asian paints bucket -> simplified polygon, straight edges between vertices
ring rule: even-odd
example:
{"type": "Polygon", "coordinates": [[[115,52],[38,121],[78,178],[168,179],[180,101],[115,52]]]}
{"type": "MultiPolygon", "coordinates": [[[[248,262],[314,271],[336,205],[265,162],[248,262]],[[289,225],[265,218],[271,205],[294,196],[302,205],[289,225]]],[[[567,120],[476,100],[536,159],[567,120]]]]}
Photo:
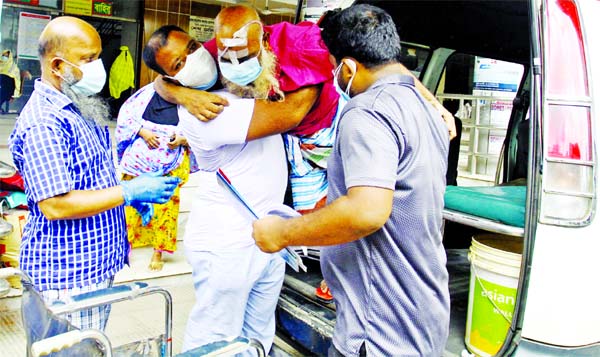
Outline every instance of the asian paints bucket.
{"type": "Polygon", "coordinates": [[[522,238],[508,236],[497,234],[482,234],[473,237],[469,253],[469,258],[471,262],[470,283],[465,339],[465,343],[468,350],[478,356],[491,356],[496,354],[504,342],[508,329],[511,323],[515,306],[517,287],[520,273],[521,255],[523,244],[522,238]]]}

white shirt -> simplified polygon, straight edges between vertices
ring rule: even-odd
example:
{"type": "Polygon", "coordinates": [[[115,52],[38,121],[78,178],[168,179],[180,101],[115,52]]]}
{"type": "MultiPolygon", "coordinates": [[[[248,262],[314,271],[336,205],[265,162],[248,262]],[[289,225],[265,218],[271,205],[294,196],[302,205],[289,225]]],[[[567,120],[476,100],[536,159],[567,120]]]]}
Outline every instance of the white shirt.
{"type": "Polygon", "coordinates": [[[197,160],[201,171],[195,174],[199,179],[199,186],[194,193],[193,202],[184,237],[185,248],[193,251],[224,250],[249,246],[254,244],[252,234],[252,220],[249,216],[225,189],[218,185],[216,171],[221,168],[238,191],[260,216],[281,205],[285,192],[287,180],[287,169],[283,141],[279,134],[245,143],[245,140],[254,108],[254,99],[242,99],[224,91],[215,92],[229,100],[229,104],[217,118],[208,122],[203,122],[195,118],[185,108],[179,107],[179,126],[197,160]]]}

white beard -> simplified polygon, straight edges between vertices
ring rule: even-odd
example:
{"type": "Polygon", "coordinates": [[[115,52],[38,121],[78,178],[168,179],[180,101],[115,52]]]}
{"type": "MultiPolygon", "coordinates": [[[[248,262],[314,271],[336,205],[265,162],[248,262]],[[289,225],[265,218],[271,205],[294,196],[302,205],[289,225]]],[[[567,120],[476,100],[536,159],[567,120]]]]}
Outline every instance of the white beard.
{"type": "Polygon", "coordinates": [[[83,96],[75,92],[72,88],[72,84],[68,83],[75,83],[76,81],[71,69],[67,67],[64,74],[64,80],[61,84],[61,91],[72,101],[74,105],[80,112],[84,118],[92,121],[101,126],[105,126],[107,121],[110,120],[110,108],[107,102],[102,98],[96,95],[90,96],[83,96]]]}
{"type": "Polygon", "coordinates": [[[284,93],[280,90],[279,83],[275,73],[277,64],[277,60],[274,54],[270,50],[262,49],[260,56],[260,62],[263,70],[257,79],[245,86],[241,86],[230,81],[221,75],[221,81],[225,88],[231,93],[243,98],[266,99],[273,101],[280,101],[284,100],[284,93]]]}

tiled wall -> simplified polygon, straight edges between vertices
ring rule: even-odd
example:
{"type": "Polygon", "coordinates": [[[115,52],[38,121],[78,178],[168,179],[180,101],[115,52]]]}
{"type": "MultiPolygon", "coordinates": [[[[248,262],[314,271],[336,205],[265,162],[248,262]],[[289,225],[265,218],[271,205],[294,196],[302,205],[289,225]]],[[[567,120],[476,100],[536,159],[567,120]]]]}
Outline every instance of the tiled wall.
{"type": "MultiPolygon", "coordinates": [[[[145,0],[144,18],[144,22],[143,26],[144,32],[142,47],[146,44],[149,38],[154,31],[163,25],[170,24],[176,25],[187,31],[188,29],[192,0],[145,0]]],[[[155,79],[156,73],[149,69],[141,60],[140,75],[140,88],[155,79]]]]}
{"type": "MultiPolygon", "coordinates": [[[[200,0],[199,1],[187,0],[145,0],[144,19],[144,36],[142,46],[143,47],[153,32],[161,26],[169,24],[176,25],[187,31],[189,26],[189,19],[190,15],[208,17],[215,17],[223,6],[204,3],[200,0]]],[[[142,61],[140,69],[140,88],[155,79],[156,73],[148,68],[142,61]]],[[[289,16],[276,15],[262,16],[263,23],[270,24],[285,21],[293,22],[293,17],[289,16]]]]}

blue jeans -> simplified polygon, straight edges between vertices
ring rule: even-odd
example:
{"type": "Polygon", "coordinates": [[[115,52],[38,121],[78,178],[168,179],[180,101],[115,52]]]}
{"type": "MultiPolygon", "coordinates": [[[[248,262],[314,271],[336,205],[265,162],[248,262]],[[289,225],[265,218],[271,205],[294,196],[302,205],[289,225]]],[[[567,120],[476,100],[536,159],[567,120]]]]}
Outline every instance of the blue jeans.
{"type": "Polygon", "coordinates": [[[218,340],[238,336],[257,339],[262,343],[267,353],[272,345],[275,333],[275,311],[285,272],[285,263],[279,254],[266,254],[253,245],[246,248],[215,252],[201,251],[186,251],[186,258],[192,266],[196,301],[190,313],[185,333],[182,352],[218,340]]]}

